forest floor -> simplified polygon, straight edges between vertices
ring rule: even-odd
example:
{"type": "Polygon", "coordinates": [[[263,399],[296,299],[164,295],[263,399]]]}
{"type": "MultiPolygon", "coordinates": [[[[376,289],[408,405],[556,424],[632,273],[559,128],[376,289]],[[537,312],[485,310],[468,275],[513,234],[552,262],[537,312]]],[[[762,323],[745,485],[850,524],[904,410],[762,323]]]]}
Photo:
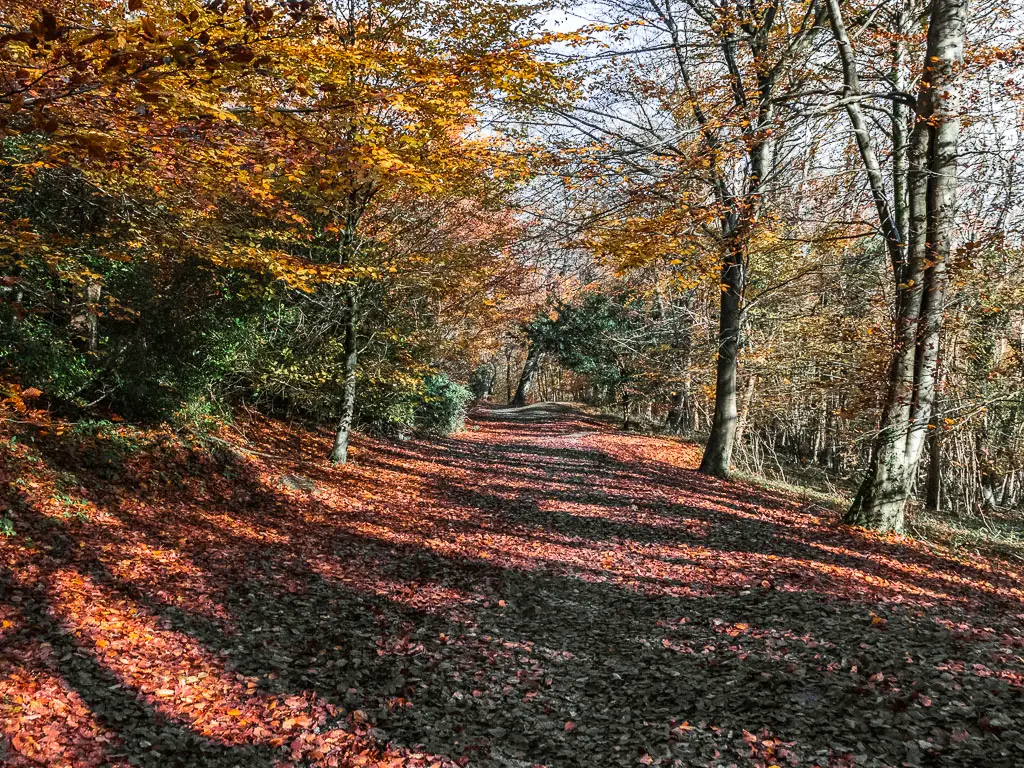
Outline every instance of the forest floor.
{"type": "Polygon", "coordinates": [[[465,433],[440,441],[357,440],[351,466],[331,469],[324,460],[330,437],[255,417],[205,443],[108,424],[62,425],[28,412],[3,421],[0,441],[0,656],[0,764],[7,766],[535,766],[1024,766],[1024,596],[1021,572],[1002,562],[958,557],[909,539],[873,536],[836,525],[835,513],[779,492],[699,476],[697,446],[623,432],[564,406],[480,410],[465,433]]]}

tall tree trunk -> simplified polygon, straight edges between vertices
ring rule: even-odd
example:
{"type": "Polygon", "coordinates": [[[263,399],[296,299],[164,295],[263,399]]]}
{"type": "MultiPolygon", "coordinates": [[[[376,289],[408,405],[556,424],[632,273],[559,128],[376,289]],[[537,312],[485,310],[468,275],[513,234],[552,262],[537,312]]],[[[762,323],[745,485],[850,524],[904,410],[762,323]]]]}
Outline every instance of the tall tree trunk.
{"type": "MultiPolygon", "coordinates": [[[[354,278],[348,276],[342,288],[343,315],[342,326],[343,342],[342,394],[337,430],[329,461],[335,464],[343,464],[347,462],[350,437],[353,425],[356,396],[356,378],[358,362],[358,286],[353,282],[354,278]]],[[[373,187],[355,188],[350,194],[344,216],[338,251],[338,264],[342,267],[351,267],[358,250],[357,227],[360,219],[374,192],[373,187]]]]}
{"type": "Polygon", "coordinates": [[[709,162],[708,170],[713,193],[722,211],[722,243],[725,250],[721,278],[722,287],[714,417],[701,464],[701,472],[724,477],[729,472],[737,422],[736,373],[745,284],[746,249],[760,214],[763,188],[771,164],[776,87],[797,55],[811,45],[824,14],[819,4],[814,4],[797,30],[792,32],[787,55],[776,58],[768,45],[781,18],[779,2],[749,4],[758,9],[750,17],[750,25],[743,25],[756,74],[756,87],[748,90],[737,62],[737,34],[726,24],[720,34],[719,43],[727,71],[732,100],[738,113],[748,114],[756,109],[756,118],[748,121],[743,130],[743,139],[749,161],[749,171],[744,189],[736,193],[732,181],[736,176],[718,161],[729,154],[721,152],[721,130],[704,110],[690,75],[686,35],[674,16],[671,3],[652,3],[670,37],[682,85],[689,99],[694,121],[699,128],[709,162]]]}
{"type": "Polygon", "coordinates": [[[329,461],[335,464],[343,464],[347,462],[349,442],[353,424],[356,390],[356,377],[358,358],[356,319],[357,307],[354,287],[346,286],[344,298],[345,308],[343,362],[343,387],[341,403],[341,412],[329,461]]]}
{"type": "Polygon", "coordinates": [[[729,473],[737,423],[737,365],[742,314],[742,298],[745,285],[745,266],[742,252],[739,247],[733,247],[724,261],[721,274],[722,289],[716,375],[715,408],[709,438],[702,457],[700,472],[724,478],[729,473]]]}
{"type": "Polygon", "coordinates": [[[539,365],[540,359],[540,354],[539,350],[535,344],[531,344],[529,348],[524,366],[518,385],[515,396],[512,401],[512,406],[522,406],[526,405],[527,398],[539,365]]]}
{"type": "Polygon", "coordinates": [[[966,0],[932,0],[925,64],[910,152],[910,228],[905,270],[895,276],[898,284],[895,344],[886,403],[869,471],[844,521],[882,531],[903,532],[906,504],[919,463],[924,436],[932,412],[947,276],[945,271],[953,234],[958,139],[959,135],[957,70],[962,59],[966,24],[966,0]]]}

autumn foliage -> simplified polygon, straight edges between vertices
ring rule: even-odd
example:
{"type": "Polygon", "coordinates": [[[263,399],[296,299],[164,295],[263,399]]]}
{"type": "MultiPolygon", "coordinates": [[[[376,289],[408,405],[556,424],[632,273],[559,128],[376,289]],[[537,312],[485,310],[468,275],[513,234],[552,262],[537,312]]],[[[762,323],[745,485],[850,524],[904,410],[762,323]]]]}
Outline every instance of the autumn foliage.
{"type": "Polygon", "coordinates": [[[1024,168],[1024,38],[1013,10],[987,0],[599,0],[586,4],[465,0],[5,0],[0,3],[0,766],[250,766],[861,768],[1024,765],[1024,595],[1019,564],[1024,477],[1024,219],[1017,197],[1024,168]]]}

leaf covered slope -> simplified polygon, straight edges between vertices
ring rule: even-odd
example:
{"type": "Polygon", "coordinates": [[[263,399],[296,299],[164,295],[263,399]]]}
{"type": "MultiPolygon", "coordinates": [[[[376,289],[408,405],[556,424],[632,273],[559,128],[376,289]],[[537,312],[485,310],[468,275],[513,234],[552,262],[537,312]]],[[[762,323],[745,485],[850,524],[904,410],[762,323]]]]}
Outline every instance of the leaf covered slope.
{"type": "Polygon", "coordinates": [[[992,561],[963,561],[911,541],[835,528],[832,514],[778,493],[703,477],[693,471],[700,452],[691,445],[619,433],[572,410],[552,406],[479,412],[470,431],[440,443],[357,440],[352,466],[331,470],[322,460],[328,439],[269,421],[251,422],[214,453],[165,434],[111,427],[72,431],[42,420],[6,420],[2,458],[8,536],[0,540],[0,760],[4,765],[317,766],[381,765],[580,766],[1010,766],[1024,764],[1024,671],[1020,574],[992,561]]]}

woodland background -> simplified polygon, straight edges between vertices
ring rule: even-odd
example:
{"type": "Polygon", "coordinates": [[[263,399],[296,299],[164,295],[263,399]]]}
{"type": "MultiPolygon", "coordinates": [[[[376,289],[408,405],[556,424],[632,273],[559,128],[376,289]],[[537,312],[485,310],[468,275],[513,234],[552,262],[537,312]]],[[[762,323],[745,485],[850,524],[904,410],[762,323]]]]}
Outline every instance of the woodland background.
{"type": "Polygon", "coordinates": [[[715,475],[738,469],[854,499],[850,522],[901,531],[906,500],[1013,540],[1024,493],[1024,296],[1021,187],[1024,170],[1023,9],[1005,2],[776,0],[609,2],[562,8],[556,3],[297,1],[66,0],[43,5],[6,0],[0,9],[0,359],[6,403],[17,413],[51,412],[81,424],[160,423],[201,431],[243,407],[333,427],[332,460],[345,462],[351,429],[398,437],[455,432],[471,401],[577,400],[616,411],[628,425],[711,440],[704,468],[715,475]]]}

